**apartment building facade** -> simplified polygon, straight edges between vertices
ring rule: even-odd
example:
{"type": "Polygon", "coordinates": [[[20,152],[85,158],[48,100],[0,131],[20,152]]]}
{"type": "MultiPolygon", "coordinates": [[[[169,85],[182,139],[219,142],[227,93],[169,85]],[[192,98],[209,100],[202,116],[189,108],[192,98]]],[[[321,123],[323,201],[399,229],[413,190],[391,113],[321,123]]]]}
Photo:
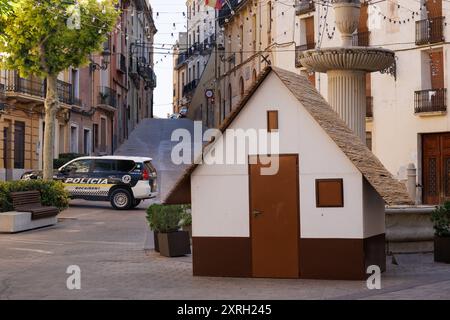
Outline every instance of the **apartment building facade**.
{"type": "MultiPolygon", "coordinates": [[[[136,13],[145,14],[151,28],[141,28],[150,35],[148,48],[153,44],[153,36],[156,32],[151,15],[151,9],[145,0],[137,1],[121,1],[122,16],[104,44],[102,52],[92,55],[87,66],[65,70],[58,77],[58,92],[61,105],[55,125],[54,158],[63,153],[73,153],[95,155],[112,154],[117,146],[125,140],[135,124],[142,118],[152,116],[152,91],[156,84],[156,77],[148,87],[142,86],[140,91],[131,93],[139,96],[143,104],[138,104],[130,96],[129,71],[131,63],[131,43],[127,23],[130,16],[134,14],[130,7],[135,7],[136,13]],[[130,114],[137,114],[133,119],[130,114]]],[[[46,81],[36,77],[22,78],[15,70],[0,70],[0,180],[9,180],[18,179],[25,170],[42,169],[44,125],[44,103],[46,92],[46,81]]],[[[152,63],[152,50],[147,50],[148,61],[152,63]]],[[[138,81],[146,83],[146,77],[142,75],[138,81]]],[[[153,64],[144,65],[152,70],[153,64]]]]}
{"type": "Polygon", "coordinates": [[[188,52],[187,47],[188,43],[187,38],[187,32],[180,32],[178,38],[175,44],[172,48],[173,52],[173,63],[174,67],[173,72],[173,113],[179,113],[181,108],[187,105],[187,100],[183,96],[183,91],[186,84],[187,65],[186,61],[188,52]]]}
{"type": "Polygon", "coordinates": [[[184,44],[180,42],[178,54],[175,54],[176,59],[174,64],[178,77],[177,83],[182,85],[182,91],[176,94],[179,96],[177,106],[173,109],[179,109],[186,106],[191,114],[196,114],[198,110],[199,106],[191,103],[202,76],[216,43],[216,22],[217,12],[213,7],[206,5],[206,0],[189,0],[186,2],[187,10],[187,28],[186,39],[182,41],[186,43],[186,47],[183,48],[184,44]]]}

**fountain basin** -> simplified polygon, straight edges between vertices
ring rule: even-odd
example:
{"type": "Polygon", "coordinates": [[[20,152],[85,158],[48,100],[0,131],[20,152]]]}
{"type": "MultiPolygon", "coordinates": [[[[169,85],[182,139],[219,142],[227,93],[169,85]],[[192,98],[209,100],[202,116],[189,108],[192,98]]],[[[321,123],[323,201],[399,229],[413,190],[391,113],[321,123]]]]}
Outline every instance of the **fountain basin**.
{"type": "Polygon", "coordinates": [[[329,48],[308,50],[301,53],[299,58],[302,65],[307,68],[315,71],[325,73],[330,70],[356,70],[369,72],[373,72],[383,70],[389,67],[394,63],[395,55],[393,51],[381,48],[361,47],[354,46],[356,47],[333,47],[329,48]]]}

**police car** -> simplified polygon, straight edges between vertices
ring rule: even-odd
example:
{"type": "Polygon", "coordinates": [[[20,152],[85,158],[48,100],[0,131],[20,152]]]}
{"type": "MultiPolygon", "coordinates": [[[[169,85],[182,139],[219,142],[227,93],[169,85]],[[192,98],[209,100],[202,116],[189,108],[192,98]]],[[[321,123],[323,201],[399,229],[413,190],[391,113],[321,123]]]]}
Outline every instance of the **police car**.
{"type": "MultiPolygon", "coordinates": [[[[62,181],[71,198],[75,198],[96,201],[109,201],[114,208],[120,210],[124,210],[136,207],[142,200],[153,198],[157,195],[157,173],[151,162],[152,158],[117,156],[103,156],[99,157],[82,157],[72,160],[58,169],[53,179],[62,181]]],[[[35,179],[36,177],[24,174],[21,179],[35,179]]]]}

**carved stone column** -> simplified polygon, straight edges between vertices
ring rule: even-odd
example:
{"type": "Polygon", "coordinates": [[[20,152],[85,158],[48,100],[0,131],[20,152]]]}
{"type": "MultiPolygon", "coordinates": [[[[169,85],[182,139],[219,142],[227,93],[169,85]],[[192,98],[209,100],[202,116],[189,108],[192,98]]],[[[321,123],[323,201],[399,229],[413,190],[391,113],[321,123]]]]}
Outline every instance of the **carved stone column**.
{"type": "Polygon", "coordinates": [[[365,142],[366,138],[365,126],[366,104],[366,84],[365,71],[349,70],[331,70],[327,72],[328,78],[328,101],[334,110],[338,113],[348,126],[351,129],[365,142]]]}

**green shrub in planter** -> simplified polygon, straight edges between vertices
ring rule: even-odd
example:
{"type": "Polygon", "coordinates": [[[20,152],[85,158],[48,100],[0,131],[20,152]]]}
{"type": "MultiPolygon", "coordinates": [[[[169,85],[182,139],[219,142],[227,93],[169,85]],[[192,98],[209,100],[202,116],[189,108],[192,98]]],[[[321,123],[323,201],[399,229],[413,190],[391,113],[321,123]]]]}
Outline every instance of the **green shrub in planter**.
{"type": "Polygon", "coordinates": [[[435,232],[434,247],[434,258],[436,262],[443,262],[450,263],[450,202],[445,202],[444,205],[438,207],[432,212],[431,219],[433,223],[435,232]]]}
{"type": "Polygon", "coordinates": [[[190,241],[191,243],[192,235],[192,222],[191,207],[190,205],[186,205],[183,209],[184,209],[182,214],[181,216],[180,225],[183,231],[187,231],[189,235],[190,241]]]}
{"type": "Polygon", "coordinates": [[[55,181],[31,180],[20,180],[16,181],[12,181],[0,182],[0,212],[13,211],[12,200],[9,193],[14,192],[38,190],[41,194],[41,203],[46,206],[55,206],[61,211],[67,208],[69,203],[69,195],[61,182],[55,181]]]}
{"type": "Polygon", "coordinates": [[[150,229],[154,231],[155,241],[155,250],[168,257],[179,256],[186,254],[190,254],[190,242],[188,233],[184,231],[179,231],[183,213],[185,212],[185,206],[181,205],[166,205],[154,204],[147,209],[147,219],[150,229]]]}
{"type": "Polygon", "coordinates": [[[179,230],[179,224],[182,217],[183,210],[183,206],[179,205],[167,205],[153,204],[148,208],[147,213],[147,220],[151,229],[151,230],[164,233],[173,232],[179,230]]]}
{"type": "Polygon", "coordinates": [[[182,209],[180,224],[181,228],[182,227],[192,226],[192,222],[191,207],[190,205],[184,205],[182,209]]]}

